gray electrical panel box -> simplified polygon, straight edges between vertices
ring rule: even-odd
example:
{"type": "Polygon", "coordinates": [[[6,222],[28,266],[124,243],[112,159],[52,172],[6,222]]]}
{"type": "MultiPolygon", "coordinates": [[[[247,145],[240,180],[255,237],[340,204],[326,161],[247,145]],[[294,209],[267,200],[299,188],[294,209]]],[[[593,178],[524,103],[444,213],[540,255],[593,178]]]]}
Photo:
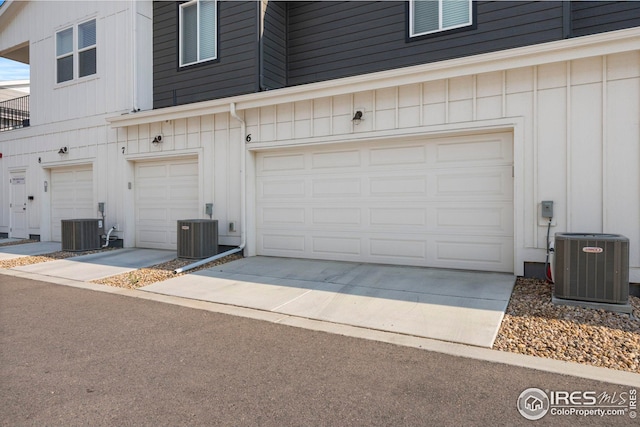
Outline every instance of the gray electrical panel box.
{"type": "Polygon", "coordinates": [[[541,216],[544,218],[552,218],[553,216],[553,201],[542,201],[541,204],[541,216]]]}

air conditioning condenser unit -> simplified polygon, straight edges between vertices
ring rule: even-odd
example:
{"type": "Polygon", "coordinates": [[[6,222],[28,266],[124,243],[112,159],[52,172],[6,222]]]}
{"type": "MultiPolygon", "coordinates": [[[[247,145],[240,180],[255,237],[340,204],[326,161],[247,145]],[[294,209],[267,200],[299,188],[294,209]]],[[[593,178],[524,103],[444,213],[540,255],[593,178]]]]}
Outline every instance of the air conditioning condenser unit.
{"type": "Polygon", "coordinates": [[[630,313],[631,309],[629,302],[629,239],[623,236],[615,234],[587,233],[555,233],[555,251],[554,286],[553,299],[555,303],[578,305],[630,313]]]}
{"type": "Polygon", "coordinates": [[[218,252],[218,220],[196,219],[191,219],[187,220],[177,220],[177,256],[180,258],[186,258],[201,259],[216,255],[218,252]]]}
{"type": "Polygon", "coordinates": [[[101,236],[104,232],[102,219],[70,219],[66,220],[61,220],[61,225],[62,251],[85,251],[99,249],[101,248],[101,236]]]}

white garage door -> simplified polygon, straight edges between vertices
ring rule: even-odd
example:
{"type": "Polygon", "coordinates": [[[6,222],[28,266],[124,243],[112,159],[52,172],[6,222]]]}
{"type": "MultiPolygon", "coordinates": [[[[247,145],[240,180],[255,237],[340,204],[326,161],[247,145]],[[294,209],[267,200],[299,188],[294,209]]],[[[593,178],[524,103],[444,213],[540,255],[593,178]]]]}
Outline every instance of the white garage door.
{"type": "Polygon", "coordinates": [[[197,159],[182,159],[178,160],[147,162],[137,162],[135,167],[136,209],[136,247],[175,250],[177,241],[177,220],[198,218],[198,166],[197,159]]]}
{"type": "Polygon", "coordinates": [[[307,147],[257,153],[257,251],[259,255],[281,256],[507,272],[513,272],[513,218],[512,137],[510,133],[428,140],[307,147]]]}
{"type": "Polygon", "coordinates": [[[61,220],[66,219],[97,218],[97,203],[94,205],[93,190],[93,172],[91,164],[66,168],[52,169],[50,189],[51,193],[51,219],[52,241],[61,242],[61,220]]]}

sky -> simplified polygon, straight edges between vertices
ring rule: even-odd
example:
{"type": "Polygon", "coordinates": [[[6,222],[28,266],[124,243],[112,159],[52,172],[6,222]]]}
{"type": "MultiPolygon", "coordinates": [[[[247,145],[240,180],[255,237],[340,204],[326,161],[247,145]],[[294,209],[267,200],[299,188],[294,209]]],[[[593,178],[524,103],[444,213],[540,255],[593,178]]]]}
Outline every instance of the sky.
{"type": "Polygon", "coordinates": [[[24,64],[14,61],[3,58],[0,58],[0,81],[23,80],[29,80],[29,65],[24,64]]]}
{"type": "MultiPolygon", "coordinates": [[[[9,60],[4,58],[0,58],[0,81],[23,80],[29,80],[29,66],[21,63],[9,60]]],[[[5,0],[0,0],[0,7],[4,1],[5,0]]]]}

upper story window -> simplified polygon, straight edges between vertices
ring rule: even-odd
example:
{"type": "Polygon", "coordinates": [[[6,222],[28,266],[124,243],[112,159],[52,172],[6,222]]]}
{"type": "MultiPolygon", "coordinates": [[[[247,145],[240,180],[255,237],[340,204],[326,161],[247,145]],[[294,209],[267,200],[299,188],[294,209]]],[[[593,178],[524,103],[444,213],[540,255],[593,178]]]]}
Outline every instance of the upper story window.
{"type": "Polygon", "coordinates": [[[184,66],[217,58],[217,0],[193,0],[180,5],[179,30],[179,48],[180,66],[184,66]]]}
{"type": "Polygon", "coordinates": [[[409,9],[410,10],[409,29],[410,37],[418,36],[462,27],[472,25],[472,0],[410,0],[409,9]]]}
{"type": "Polygon", "coordinates": [[[57,83],[60,83],[95,74],[97,69],[96,64],[96,20],[94,19],[60,31],[56,33],[56,43],[57,83]]]}

